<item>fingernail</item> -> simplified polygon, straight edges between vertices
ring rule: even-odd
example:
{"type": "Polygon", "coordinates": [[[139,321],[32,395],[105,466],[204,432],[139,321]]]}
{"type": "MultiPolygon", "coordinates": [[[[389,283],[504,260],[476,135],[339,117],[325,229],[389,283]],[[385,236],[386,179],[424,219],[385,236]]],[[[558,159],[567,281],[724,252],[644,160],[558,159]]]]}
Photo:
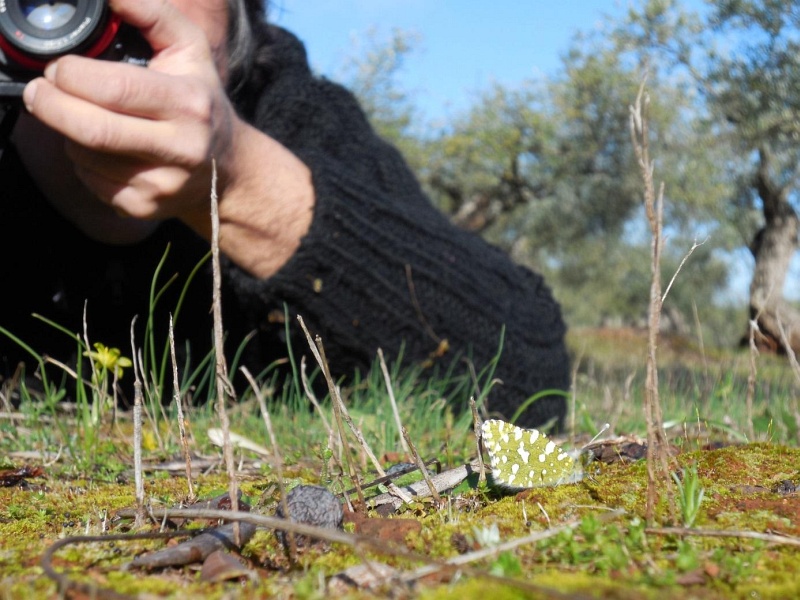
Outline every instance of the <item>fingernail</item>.
{"type": "Polygon", "coordinates": [[[27,110],[32,113],[32,108],[36,93],[39,85],[37,81],[33,80],[26,85],[23,91],[23,101],[27,110]]]}
{"type": "Polygon", "coordinates": [[[46,67],[44,71],[44,75],[47,80],[54,83],[57,69],[57,62],[54,61],[49,63],[46,67]]]}

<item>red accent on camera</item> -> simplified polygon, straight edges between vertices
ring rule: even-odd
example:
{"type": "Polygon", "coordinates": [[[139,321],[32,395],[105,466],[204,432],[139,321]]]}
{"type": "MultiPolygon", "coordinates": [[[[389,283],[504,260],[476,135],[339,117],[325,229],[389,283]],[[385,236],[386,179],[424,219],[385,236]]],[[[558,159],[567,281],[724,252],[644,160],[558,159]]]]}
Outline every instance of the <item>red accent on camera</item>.
{"type": "MultiPolygon", "coordinates": [[[[21,52],[15,47],[9,43],[5,37],[0,35],[0,49],[15,63],[24,69],[34,71],[42,71],[52,59],[45,61],[38,60],[28,55],[21,52]]],[[[109,21],[101,35],[94,43],[94,44],[80,55],[93,58],[98,56],[107,49],[116,35],[121,25],[121,19],[116,15],[111,15],[109,21]]],[[[18,30],[14,33],[17,38],[24,38],[25,34],[18,30]]]]}
{"type": "Polygon", "coordinates": [[[92,58],[94,58],[98,56],[109,47],[121,26],[122,22],[119,16],[112,14],[104,31],[100,37],[83,55],[92,58]]]}

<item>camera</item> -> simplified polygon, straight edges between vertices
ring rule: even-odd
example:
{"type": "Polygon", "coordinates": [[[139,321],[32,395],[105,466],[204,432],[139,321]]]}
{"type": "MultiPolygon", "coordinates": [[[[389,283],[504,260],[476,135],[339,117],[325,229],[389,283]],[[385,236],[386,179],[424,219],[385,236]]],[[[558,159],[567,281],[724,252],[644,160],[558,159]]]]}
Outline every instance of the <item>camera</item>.
{"type": "Polygon", "coordinates": [[[152,54],[151,48],[136,29],[124,23],[109,8],[106,0],[70,0],[57,2],[38,0],[0,0],[0,99],[19,99],[27,82],[40,75],[48,62],[65,54],[77,54],[90,57],[145,65],[152,54]]]}

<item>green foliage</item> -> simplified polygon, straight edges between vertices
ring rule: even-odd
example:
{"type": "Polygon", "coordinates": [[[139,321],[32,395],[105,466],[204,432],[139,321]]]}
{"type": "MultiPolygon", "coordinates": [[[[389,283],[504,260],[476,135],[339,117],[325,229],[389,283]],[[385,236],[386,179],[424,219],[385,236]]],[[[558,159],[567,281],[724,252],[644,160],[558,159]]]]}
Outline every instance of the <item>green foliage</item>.
{"type": "Polygon", "coordinates": [[[398,147],[413,167],[418,168],[425,164],[419,137],[424,135],[424,130],[417,122],[418,111],[407,92],[399,86],[397,79],[402,72],[407,57],[415,51],[419,41],[418,36],[410,31],[394,29],[386,36],[382,36],[377,29],[372,29],[363,36],[364,43],[359,42],[340,74],[340,78],[356,95],[375,130],[382,137],[398,147]]]}
{"type": "Polygon", "coordinates": [[[797,251],[797,183],[800,172],[800,151],[796,142],[800,131],[797,116],[800,106],[796,92],[800,83],[800,42],[797,35],[799,22],[796,2],[775,2],[771,0],[721,0],[710,4],[700,15],[692,14],[675,1],[650,0],[637,10],[631,10],[628,21],[620,26],[617,32],[631,54],[647,61],[663,79],[683,78],[694,99],[692,118],[714,143],[705,143],[716,177],[725,176],[729,188],[715,209],[707,208],[718,224],[714,230],[723,234],[717,246],[729,250],[734,242],[741,248],[746,245],[755,258],[749,304],[763,314],[760,324],[766,334],[778,339],[777,328],[769,322],[780,318],[788,331],[800,317],[781,297],[790,264],[797,251]]]}
{"type": "Polygon", "coordinates": [[[578,527],[566,529],[555,536],[538,543],[538,548],[544,555],[545,561],[584,567],[593,572],[605,573],[626,568],[629,564],[632,555],[638,555],[647,550],[644,534],[644,522],[638,518],[631,519],[628,526],[624,528],[614,524],[608,525],[603,524],[592,514],[583,517],[578,527]]]}
{"type": "MultiPolygon", "coordinates": [[[[168,336],[163,336],[163,347],[157,348],[156,330],[169,333],[168,323],[155,323],[156,308],[170,286],[175,283],[177,276],[173,275],[165,281],[161,281],[161,272],[170,251],[169,244],[155,270],[151,283],[149,309],[144,338],[141,342],[144,348],[141,372],[147,374],[152,374],[153,380],[144,380],[144,393],[152,412],[153,417],[157,419],[161,412],[160,407],[165,398],[165,391],[172,376],[171,355],[168,336]]],[[[204,386],[199,384],[203,382],[210,395],[214,383],[207,378],[198,383],[203,373],[209,374],[211,370],[206,368],[214,356],[210,354],[200,360],[198,365],[184,364],[180,370],[183,375],[181,386],[181,395],[185,394],[193,386],[202,390],[204,386]]],[[[210,252],[197,264],[185,280],[175,307],[169,307],[174,327],[180,320],[181,309],[186,299],[192,282],[200,269],[211,256],[210,252]]]]}
{"type": "Polygon", "coordinates": [[[34,419],[41,419],[55,424],[55,428],[43,428],[37,431],[37,436],[45,446],[66,447],[78,470],[92,470],[97,467],[102,444],[103,429],[107,424],[106,417],[114,406],[115,398],[109,388],[109,374],[106,366],[111,366],[115,384],[117,375],[121,375],[120,357],[112,358],[114,353],[101,344],[93,351],[89,350],[84,340],[76,333],[68,331],[59,325],[39,315],[33,315],[75,341],[78,356],[91,356],[93,361],[92,381],[87,381],[82,374],[83,362],[78,360],[74,371],[67,365],[58,364],[65,376],[60,382],[52,382],[45,367],[49,361],[7,330],[0,327],[0,333],[27,350],[38,366],[37,373],[41,376],[42,391],[32,394],[27,385],[24,372],[19,382],[22,412],[29,412],[34,419]],[[75,381],[74,394],[76,429],[66,423],[59,409],[60,404],[67,396],[65,383],[69,377],[75,381]]]}
{"type": "Polygon", "coordinates": [[[536,393],[524,401],[515,411],[510,419],[510,423],[516,423],[518,419],[524,411],[528,409],[531,404],[542,398],[550,396],[562,396],[569,400],[570,394],[562,390],[552,389],[546,389],[536,393]]]}
{"type": "Polygon", "coordinates": [[[629,140],[628,109],[645,74],[650,101],[648,116],[656,185],[664,184],[666,240],[662,279],[668,281],[695,242],[704,242],[684,265],[668,300],[666,326],[685,334],[695,314],[721,343],[735,344],[746,321],[729,319],[728,296],[732,266],[742,261],[743,251],[765,220],[753,176],[760,150],[768,150],[768,183],[791,199],[800,159],[796,138],[800,57],[795,4],[753,0],[719,1],[695,14],[677,0],[649,0],[594,32],[577,34],[563,59],[563,69],[553,77],[491,87],[478,93],[472,106],[443,123],[414,125],[416,113],[413,95],[400,84],[403,66],[418,42],[410,33],[396,32],[383,41],[372,34],[367,51],[359,50],[344,79],[357,93],[379,132],[399,145],[434,201],[460,225],[478,232],[512,253],[514,259],[546,274],[572,325],[641,324],[647,299],[650,268],[641,207],[641,188],[629,140]],[[720,52],[718,40],[724,39],[730,51],[720,52]]]}
{"type": "MultiPolygon", "coordinates": [[[[748,417],[745,400],[748,393],[749,353],[743,350],[733,351],[706,346],[705,351],[693,339],[664,336],[660,341],[658,374],[660,398],[665,421],[671,423],[674,430],[692,430],[703,434],[694,442],[699,444],[719,434],[740,443],[748,440],[740,433],[748,430],[748,417]]],[[[582,431],[595,433],[600,414],[617,431],[645,431],[641,407],[645,392],[645,374],[642,365],[646,355],[646,333],[629,330],[609,329],[576,329],[569,334],[568,343],[574,357],[576,373],[574,390],[577,423],[587,422],[582,431]]],[[[799,382],[781,357],[761,355],[758,359],[758,374],[753,397],[753,417],[758,439],[782,443],[797,443],[795,417],[799,382]]]]}
{"type": "Polygon", "coordinates": [[[671,473],[679,492],[677,498],[681,513],[684,526],[688,528],[693,526],[698,516],[701,505],[705,495],[705,490],[700,483],[697,471],[697,465],[693,464],[689,467],[681,470],[681,476],[676,473],[671,473]]]}
{"type": "Polygon", "coordinates": [[[521,575],[523,571],[519,558],[510,552],[501,552],[490,567],[489,572],[493,575],[500,577],[513,577],[521,575]]]}

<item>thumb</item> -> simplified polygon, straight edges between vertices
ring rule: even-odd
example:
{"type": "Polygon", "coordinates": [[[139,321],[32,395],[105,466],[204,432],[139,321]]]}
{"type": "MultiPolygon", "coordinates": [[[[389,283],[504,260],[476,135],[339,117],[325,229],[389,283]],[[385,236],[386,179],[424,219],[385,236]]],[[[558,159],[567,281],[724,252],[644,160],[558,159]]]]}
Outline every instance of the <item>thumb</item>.
{"type": "Polygon", "coordinates": [[[193,23],[169,0],[109,0],[109,7],[126,22],[137,28],[156,53],[172,47],[189,47],[201,42],[205,42],[205,37],[202,31],[193,23]]]}

